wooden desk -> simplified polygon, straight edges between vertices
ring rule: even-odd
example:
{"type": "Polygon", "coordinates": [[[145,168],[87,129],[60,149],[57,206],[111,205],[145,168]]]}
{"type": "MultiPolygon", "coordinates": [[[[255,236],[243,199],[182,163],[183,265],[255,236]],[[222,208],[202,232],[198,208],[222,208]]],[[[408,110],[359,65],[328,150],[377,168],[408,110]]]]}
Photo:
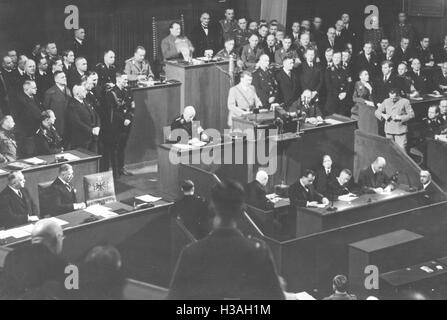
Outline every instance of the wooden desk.
{"type": "Polygon", "coordinates": [[[219,130],[221,133],[227,126],[228,114],[227,103],[230,86],[230,76],[225,73],[229,68],[229,63],[228,61],[195,65],[189,65],[170,60],[166,64],[166,80],[176,80],[182,82],[180,98],[181,111],[185,107],[190,105],[194,106],[197,112],[197,118],[201,123],[204,129],[211,128],[219,130]]]}
{"type": "Polygon", "coordinates": [[[373,194],[371,195],[363,195],[351,202],[335,201],[334,206],[338,210],[333,212],[326,209],[310,208],[297,208],[297,237],[305,236],[320,232],[350,225],[385,216],[396,212],[414,208],[422,203],[424,192],[410,193],[403,188],[395,190],[390,194],[384,195],[373,194]]]}
{"type": "Polygon", "coordinates": [[[447,152],[447,142],[438,141],[431,139],[427,139],[427,164],[428,168],[432,174],[434,179],[438,182],[443,190],[447,192],[447,172],[446,168],[447,152]]]}
{"type": "MultiPolygon", "coordinates": [[[[38,156],[39,159],[45,160],[48,164],[39,166],[33,166],[23,170],[26,181],[26,186],[37,206],[39,207],[38,184],[48,182],[54,180],[58,175],[58,169],[60,165],[66,163],[73,166],[74,174],[73,185],[78,191],[77,193],[78,201],[84,202],[83,181],[84,176],[97,173],[99,172],[99,161],[101,156],[85,150],[66,151],[65,153],[70,153],[80,158],[79,160],[70,161],[62,163],[55,163],[55,155],[45,156],[38,156]]],[[[0,173],[0,190],[2,190],[6,187],[8,182],[7,179],[8,173],[0,173]]],[[[10,171],[3,166],[0,169],[10,171]]]]}
{"type": "Polygon", "coordinates": [[[171,81],[170,83],[162,84],[144,88],[137,88],[132,90],[136,108],[135,111],[134,121],[127,145],[126,150],[126,164],[136,164],[149,161],[153,161],[157,159],[157,146],[164,143],[163,127],[170,126],[170,123],[182,113],[182,107],[180,103],[180,93],[181,83],[176,81],[171,81]]]}

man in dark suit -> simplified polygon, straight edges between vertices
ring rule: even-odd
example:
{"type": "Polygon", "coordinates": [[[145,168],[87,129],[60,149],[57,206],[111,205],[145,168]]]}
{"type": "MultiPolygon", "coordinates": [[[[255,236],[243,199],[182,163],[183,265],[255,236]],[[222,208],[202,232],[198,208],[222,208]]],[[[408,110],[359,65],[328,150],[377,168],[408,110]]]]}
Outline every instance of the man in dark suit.
{"type": "Polygon", "coordinates": [[[62,138],[57,131],[54,126],[56,119],[54,112],[51,110],[46,110],[41,113],[41,123],[40,127],[37,131],[34,136],[35,154],[39,156],[40,155],[49,155],[61,153],[63,150],[62,142],[62,138]]]}
{"type": "Polygon", "coordinates": [[[246,202],[247,204],[263,210],[269,210],[273,208],[273,203],[269,201],[266,197],[267,196],[266,187],[269,178],[267,172],[260,170],[256,176],[256,180],[248,184],[246,188],[246,202]]]}
{"type": "Polygon", "coordinates": [[[270,60],[267,54],[263,54],[260,58],[258,63],[259,67],[253,74],[253,80],[252,84],[255,88],[258,96],[262,103],[263,107],[269,109],[270,105],[276,102],[278,93],[278,85],[276,80],[272,72],[269,68],[270,60]]]}
{"type": "Polygon", "coordinates": [[[68,86],[71,90],[72,89],[74,85],[81,85],[83,81],[84,80],[88,69],[87,60],[83,57],[77,57],[75,61],[75,66],[67,76],[68,78],[68,86]]]}
{"type": "Polygon", "coordinates": [[[320,42],[319,47],[320,60],[323,61],[325,60],[325,53],[328,48],[332,48],[335,52],[343,50],[343,47],[337,39],[336,41],[336,32],[335,28],[330,28],[328,29],[327,36],[325,39],[320,42]]]}
{"type": "Polygon", "coordinates": [[[325,79],[327,91],[327,98],[326,102],[325,111],[326,115],[330,115],[335,113],[343,115],[348,115],[349,111],[350,113],[348,98],[347,100],[347,95],[349,88],[350,80],[347,72],[341,65],[342,56],[340,52],[338,52],[333,55],[333,66],[326,71],[325,79]]]}
{"type": "Polygon", "coordinates": [[[230,299],[255,300],[283,300],[284,296],[270,251],[266,245],[260,241],[245,238],[237,228],[237,222],[242,215],[244,203],[244,191],[242,186],[235,182],[225,182],[217,184],[212,190],[211,195],[212,205],[215,209],[214,230],[205,238],[185,248],[179,258],[171,283],[168,299],[173,300],[201,300],[205,299],[216,300],[230,299]]]}
{"type": "Polygon", "coordinates": [[[183,193],[183,198],[175,202],[171,210],[172,215],[173,217],[182,221],[187,230],[191,232],[197,240],[200,240],[207,236],[211,229],[211,216],[208,211],[207,203],[201,198],[195,195],[195,187],[193,182],[189,180],[182,182],[181,189],[183,193]]]}
{"type": "Polygon", "coordinates": [[[340,172],[340,169],[334,164],[332,158],[328,154],[323,157],[322,165],[316,172],[316,178],[314,184],[317,191],[318,192],[323,195],[328,195],[328,191],[329,185],[332,181],[334,181],[340,172]]]}
{"type": "Polygon", "coordinates": [[[74,52],[72,50],[68,49],[69,50],[64,50],[62,54],[63,62],[63,68],[62,70],[65,74],[69,74],[74,66],[75,58],[74,52]]]}
{"type": "Polygon", "coordinates": [[[50,109],[55,113],[56,119],[54,126],[61,135],[64,141],[64,146],[67,146],[68,139],[66,127],[67,112],[68,104],[72,97],[71,93],[67,86],[67,78],[64,72],[59,71],[54,74],[55,85],[48,90],[45,94],[44,101],[43,105],[46,110],[50,109]]]}
{"type": "Polygon", "coordinates": [[[19,145],[19,155],[24,158],[33,154],[34,150],[34,142],[33,138],[40,125],[40,119],[42,110],[41,103],[36,99],[37,87],[35,81],[26,81],[23,85],[23,89],[17,98],[18,105],[17,106],[17,125],[19,145]]]}
{"type": "Polygon", "coordinates": [[[420,95],[424,95],[429,93],[433,91],[432,88],[432,84],[428,75],[425,71],[421,70],[421,63],[419,59],[415,58],[412,62],[411,67],[412,70],[408,72],[408,76],[413,80],[413,85],[416,90],[420,95]]]}
{"type": "Polygon", "coordinates": [[[354,195],[353,190],[354,186],[350,183],[352,178],[352,173],[349,169],[345,169],[340,172],[339,176],[329,183],[328,188],[328,194],[330,198],[330,199],[335,201],[338,200],[338,197],[346,195],[354,195]]]}
{"type": "Polygon", "coordinates": [[[357,75],[363,70],[367,70],[370,76],[370,77],[374,78],[378,73],[378,63],[376,59],[376,57],[373,53],[373,48],[371,43],[365,43],[363,49],[363,51],[357,57],[355,64],[355,74],[357,75]]]}
{"type": "Polygon", "coordinates": [[[14,64],[12,60],[9,56],[3,56],[2,66],[0,72],[3,79],[3,83],[5,87],[5,91],[2,111],[4,115],[8,114],[12,114],[12,106],[11,104],[12,100],[16,94],[17,90],[17,81],[16,74],[14,71],[14,64]]]}
{"type": "Polygon", "coordinates": [[[447,91],[447,62],[443,62],[440,69],[436,70],[435,71],[433,82],[434,82],[434,89],[440,92],[441,93],[443,93],[447,91]]]}
{"type": "Polygon", "coordinates": [[[0,226],[6,229],[12,228],[32,222],[38,221],[37,215],[38,211],[36,206],[30,195],[29,191],[25,187],[25,179],[21,171],[10,172],[8,176],[8,185],[0,194],[0,226]]]}
{"type": "Polygon", "coordinates": [[[71,41],[66,47],[72,50],[74,54],[75,58],[81,57],[85,57],[89,61],[91,57],[91,49],[89,46],[89,44],[86,39],[86,33],[84,28],[80,28],[75,30],[74,31],[74,37],[71,41]]]}
{"type": "Polygon", "coordinates": [[[443,201],[445,201],[445,199],[437,189],[433,183],[432,180],[432,176],[430,172],[428,171],[424,171],[424,170],[420,172],[420,182],[419,191],[425,191],[424,197],[427,205],[443,201]]]}
{"type": "Polygon", "coordinates": [[[266,46],[262,48],[264,52],[269,58],[272,63],[275,61],[275,54],[278,49],[279,49],[277,45],[275,35],[271,35],[273,34],[269,35],[268,35],[266,39],[266,46]]]}
{"type": "Polygon", "coordinates": [[[402,62],[406,62],[408,66],[415,55],[413,51],[410,46],[410,40],[407,38],[402,38],[400,44],[401,45],[396,48],[395,55],[395,59],[398,63],[402,62]]]}
{"type": "Polygon", "coordinates": [[[310,90],[313,96],[312,99],[316,96],[320,94],[322,88],[324,83],[324,74],[319,65],[314,62],[315,57],[316,53],[314,49],[307,49],[305,53],[305,60],[301,66],[300,75],[299,75],[301,87],[302,90],[310,90]]]}
{"type": "Polygon", "coordinates": [[[203,57],[206,50],[213,50],[214,54],[215,54],[220,50],[222,46],[219,35],[219,28],[214,25],[211,21],[210,13],[202,13],[200,20],[200,24],[195,28],[193,33],[192,42],[195,48],[195,55],[198,57],[203,57]]]}
{"type": "Polygon", "coordinates": [[[393,74],[393,69],[394,67],[392,62],[388,61],[384,61],[381,65],[381,70],[382,70],[381,74],[376,77],[374,81],[373,99],[375,104],[382,104],[385,100],[389,98],[389,91],[397,86],[395,77],[393,74]]]}
{"type": "Polygon", "coordinates": [[[64,236],[62,228],[55,222],[51,220],[43,220],[36,223],[32,231],[32,244],[21,246],[15,249],[6,256],[2,274],[0,296],[2,299],[21,300],[53,300],[61,298],[59,290],[66,278],[65,269],[67,264],[61,256],[64,236]]]}
{"type": "Polygon", "coordinates": [[[447,61],[447,35],[446,35],[441,43],[435,47],[434,52],[435,58],[435,62],[438,63],[442,63],[447,61]]]}
{"type": "Polygon", "coordinates": [[[304,208],[309,207],[315,207],[320,204],[329,205],[329,200],[315,190],[313,183],[315,180],[315,172],[311,170],[306,170],[300,179],[294,184],[290,186],[289,190],[289,194],[290,202],[293,207],[300,207],[304,208]]]}
{"type": "Polygon", "coordinates": [[[96,153],[98,149],[98,138],[100,131],[100,119],[93,107],[86,103],[85,98],[86,100],[87,91],[85,87],[76,85],[73,88],[73,97],[69,103],[68,108],[68,124],[70,132],[69,134],[71,146],[73,149],[82,148],[96,153]]]}
{"type": "Polygon", "coordinates": [[[72,212],[73,211],[81,210],[86,208],[85,203],[78,203],[77,201],[76,190],[71,183],[74,177],[74,174],[72,166],[68,164],[63,164],[59,169],[59,176],[57,177],[49,188],[49,193],[51,201],[46,207],[48,209],[47,213],[51,216],[57,216],[72,212]]]}
{"type": "Polygon", "coordinates": [[[36,82],[37,88],[37,99],[42,103],[44,99],[44,95],[47,90],[54,85],[54,80],[52,75],[50,71],[49,70],[48,60],[45,58],[41,58],[36,62],[38,63],[37,67],[37,71],[35,75],[36,82]]]}
{"type": "Polygon", "coordinates": [[[283,62],[283,69],[277,73],[277,79],[279,91],[279,96],[278,103],[285,103],[285,109],[290,112],[294,112],[298,109],[298,105],[300,97],[299,80],[295,72],[293,72],[294,63],[294,59],[288,56],[283,62]]]}
{"type": "Polygon", "coordinates": [[[382,193],[385,191],[391,191],[393,188],[392,184],[390,184],[390,179],[383,171],[386,166],[386,161],[383,157],[379,157],[367,168],[361,171],[359,177],[358,181],[358,185],[362,188],[364,192],[369,193],[382,193]]]}

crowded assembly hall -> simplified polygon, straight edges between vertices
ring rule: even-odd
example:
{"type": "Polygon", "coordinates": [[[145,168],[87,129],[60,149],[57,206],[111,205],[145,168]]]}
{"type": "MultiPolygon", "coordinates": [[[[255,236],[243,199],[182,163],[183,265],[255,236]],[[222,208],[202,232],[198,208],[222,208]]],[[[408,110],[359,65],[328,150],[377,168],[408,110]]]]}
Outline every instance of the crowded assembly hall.
{"type": "MultiPolygon", "coordinates": [[[[71,4],[23,0],[25,11],[40,10],[46,14],[44,32],[30,39],[8,27],[1,30],[0,104],[0,299],[17,300],[227,300],[442,300],[447,298],[447,44],[446,6],[444,0],[340,1],[263,1],[173,1],[172,8],[160,1],[94,1],[101,9],[80,0],[71,4]]],[[[20,9],[17,1],[0,1],[0,18],[20,9]]]]}

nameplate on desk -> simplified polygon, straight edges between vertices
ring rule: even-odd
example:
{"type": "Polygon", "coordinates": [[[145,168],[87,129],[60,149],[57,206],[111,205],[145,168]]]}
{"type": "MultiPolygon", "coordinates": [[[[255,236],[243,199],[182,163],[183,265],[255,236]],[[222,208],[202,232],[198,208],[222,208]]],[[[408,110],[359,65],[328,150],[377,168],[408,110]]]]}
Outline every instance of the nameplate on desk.
{"type": "Polygon", "coordinates": [[[70,153],[62,153],[64,154],[60,154],[56,155],[56,159],[65,159],[67,161],[73,161],[80,160],[80,157],[74,155],[70,153]]]}
{"type": "Polygon", "coordinates": [[[89,213],[95,216],[105,218],[105,219],[112,218],[118,216],[118,214],[112,211],[111,210],[110,208],[99,205],[94,205],[85,209],[84,211],[89,213]]]}

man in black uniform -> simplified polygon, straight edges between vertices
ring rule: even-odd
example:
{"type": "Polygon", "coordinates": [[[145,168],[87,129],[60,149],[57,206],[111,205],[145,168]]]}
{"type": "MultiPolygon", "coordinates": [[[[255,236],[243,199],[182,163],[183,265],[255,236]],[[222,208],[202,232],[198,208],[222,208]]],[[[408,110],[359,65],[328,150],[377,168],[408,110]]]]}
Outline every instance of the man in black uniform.
{"type": "Polygon", "coordinates": [[[273,74],[269,69],[270,61],[269,57],[266,53],[260,57],[259,64],[258,62],[259,67],[253,74],[253,81],[252,83],[256,90],[256,92],[262,103],[265,108],[269,108],[270,105],[276,102],[277,97],[278,93],[278,85],[275,78],[273,74]]]}
{"type": "Polygon", "coordinates": [[[211,221],[210,216],[208,213],[208,207],[205,201],[201,198],[195,195],[195,186],[193,182],[189,180],[185,180],[182,184],[181,188],[184,196],[173,205],[171,212],[173,217],[182,221],[184,225],[194,236],[198,240],[203,239],[211,230],[211,221]]]}
{"type": "Polygon", "coordinates": [[[212,190],[211,194],[212,206],[215,210],[214,229],[207,237],[185,248],[181,254],[171,282],[168,300],[221,300],[225,299],[258,300],[284,300],[284,294],[280,286],[279,279],[270,250],[265,244],[260,241],[245,238],[237,227],[237,222],[242,215],[244,203],[244,190],[237,182],[224,182],[216,185],[212,190]]]}
{"type": "Polygon", "coordinates": [[[111,113],[111,124],[110,136],[108,140],[110,143],[111,158],[112,166],[115,177],[122,175],[130,176],[132,174],[124,168],[125,154],[125,149],[129,135],[134,114],[135,104],[133,100],[132,94],[128,87],[128,80],[127,75],[120,73],[116,73],[116,86],[106,94],[106,104],[111,113]]]}
{"type": "Polygon", "coordinates": [[[326,79],[327,97],[325,111],[328,116],[335,113],[343,115],[348,115],[349,111],[349,107],[347,99],[347,94],[349,82],[349,77],[346,71],[341,66],[342,57],[341,53],[338,52],[333,54],[333,66],[327,70],[326,75],[326,79]]]}
{"type": "Polygon", "coordinates": [[[104,52],[104,62],[98,63],[96,66],[96,71],[98,75],[98,86],[103,94],[107,91],[114,87],[116,80],[116,68],[114,64],[115,62],[115,54],[112,50],[108,50],[104,52]]]}
{"type": "Polygon", "coordinates": [[[196,112],[193,106],[187,106],[184,110],[182,115],[174,120],[171,125],[171,135],[169,138],[170,141],[177,143],[182,143],[186,144],[190,140],[195,138],[204,141],[209,140],[203,129],[199,124],[196,119],[196,112]],[[186,133],[188,141],[186,141],[186,136],[183,140],[183,135],[180,133],[172,132],[175,130],[182,130],[186,133]]]}
{"type": "Polygon", "coordinates": [[[35,152],[36,155],[46,155],[57,154],[63,151],[62,142],[62,138],[56,130],[54,125],[56,118],[54,112],[51,110],[47,110],[42,112],[41,117],[41,123],[40,127],[34,136],[35,152]]]}

